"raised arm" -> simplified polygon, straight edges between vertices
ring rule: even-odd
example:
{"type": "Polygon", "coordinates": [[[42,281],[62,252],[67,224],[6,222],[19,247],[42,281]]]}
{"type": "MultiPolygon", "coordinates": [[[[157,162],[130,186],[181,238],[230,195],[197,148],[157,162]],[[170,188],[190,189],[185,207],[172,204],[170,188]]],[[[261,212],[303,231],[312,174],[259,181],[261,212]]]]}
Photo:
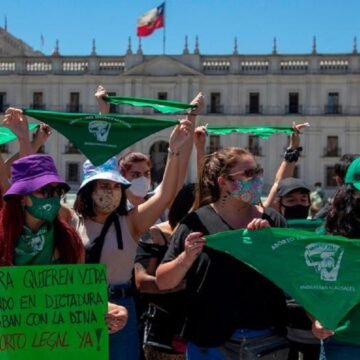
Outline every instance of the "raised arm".
{"type": "Polygon", "coordinates": [[[196,152],[197,173],[200,174],[201,164],[202,160],[205,156],[205,152],[206,134],[206,127],[204,126],[197,126],[194,132],[194,141],[196,152]]]}
{"type": "Polygon", "coordinates": [[[29,137],[28,123],[27,118],[23,113],[21,109],[13,108],[8,108],[5,113],[5,116],[3,121],[3,125],[7,127],[17,136],[19,143],[19,157],[26,156],[32,154],[32,149],[29,137]]]}
{"type": "Polygon", "coordinates": [[[297,124],[293,123],[294,133],[291,135],[289,147],[287,149],[287,154],[295,154],[290,160],[286,156],[281,163],[276,173],[274,182],[266,199],[263,204],[264,208],[272,207],[276,194],[279,182],[283,179],[293,176],[297,161],[299,155],[301,150],[300,145],[300,132],[302,128],[309,126],[309,123],[297,124]]]}
{"type": "Polygon", "coordinates": [[[104,102],[103,96],[107,95],[107,92],[105,88],[101,85],[99,85],[96,91],[95,96],[99,106],[99,110],[100,114],[108,114],[110,111],[110,104],[105,101],[104,102]]]}
{"type": "Polygon", "coordinates": [[[38,152],[41,147],[42,146],[43,146],[51,135],[52,134],[52,130],[50,126],[44,123],[41,123],[35,134],[34,138],[31,143],[32,151],[34,153],[38,152]]]}
{"type": "MultiPolygon", "coordinates": [[[[187,174],[189,162],[193,147],[194,143],[194,137],[189,135],[182,149],[182,153],[180,157],[179,166],[178,182],[177,183],[176,193],[183,187],[185,179],[187,174]]],[[[191,134],[194,130],[197,115],[201,113],[203,109],[204,105],[204,97],[201,92],[191,101],[191,104],[198,106],[193,110],[187,114],[187,118],[191,123],[191,134]]]]}
{"type": "Polygon", "coordinates": [[[130,211],[128,218],[131,233],[134,239],[136,239],[151,227],[159,217],[164,210],[171,204],[176,193],[177,182],[178,180],[179,164],[183,146],[190,135],[192,125],[189,120],[181,120],[180,124],[175,127],[170,136],[169,143],[169,150],[166,165],[162,182],[159,187],[159,190],[149,199],[145,202],[139,205],[130,211]]]}

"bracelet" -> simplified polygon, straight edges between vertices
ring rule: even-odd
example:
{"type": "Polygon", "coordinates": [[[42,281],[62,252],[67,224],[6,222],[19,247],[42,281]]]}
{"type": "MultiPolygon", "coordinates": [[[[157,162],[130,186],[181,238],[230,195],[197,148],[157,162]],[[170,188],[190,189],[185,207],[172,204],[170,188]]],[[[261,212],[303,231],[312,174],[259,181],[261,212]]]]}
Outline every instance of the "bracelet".
{"type": "Polygon", "coordinates": [[[167,150],[169,156],[176,155],[174,156],[178,156],[180,155],[180,151],[174,152],[176,151],[173,151],[169,146],[167,150]]]}
{"type": "Polygon", "coordinates": [[[303,151],[302,147],[297,147],[299,148],[291,149],[287,149],[284,154],[284,160],[288,162],[297,162],[301,153],[302,149],[303,151]]]}

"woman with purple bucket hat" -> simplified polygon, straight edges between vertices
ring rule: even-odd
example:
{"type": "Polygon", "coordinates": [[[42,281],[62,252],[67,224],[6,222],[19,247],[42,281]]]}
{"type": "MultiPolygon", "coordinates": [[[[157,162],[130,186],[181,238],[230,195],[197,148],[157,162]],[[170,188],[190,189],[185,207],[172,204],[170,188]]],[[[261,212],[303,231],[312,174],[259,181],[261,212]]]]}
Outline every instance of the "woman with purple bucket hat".
{"type": "Polygon", "coordinates": [[[109,301],[125,306],[128,311],[128,322],[122,331],[110,335],[110,359],[138,360],[140,356],[140,348],[137,324],[137,320],[131,280],[138,241],[141,235],[150,228],[160,215],[170,204],[175,196],[179,167],[179,160],[183,146],[192,134],[192,123],[187,120],[182,120],[170,134],[168,157],[162,184],[159,191],[147,201],[128,211],[125,191],[131,184],[119,174],[115,157],[109,160],[101,166],[95,167],[88,160],[84,164],[84,178],[77,195],[74,205],[74,209],[78,215],[74,217],[74,224],[80,234],[86,249],[86,263],[105,263],[107,267],[107,276],[109,292],[109,301]]]}

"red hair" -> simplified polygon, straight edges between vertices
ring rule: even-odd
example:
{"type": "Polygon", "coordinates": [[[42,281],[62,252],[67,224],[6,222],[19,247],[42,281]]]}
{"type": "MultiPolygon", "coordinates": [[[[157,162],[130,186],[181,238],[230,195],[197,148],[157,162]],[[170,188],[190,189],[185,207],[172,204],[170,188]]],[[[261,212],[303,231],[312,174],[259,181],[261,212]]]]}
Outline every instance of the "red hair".
{"type": "Polygon", "coordinates": [[[118,161],[118,167],[120,171],[120,172],[123,176],[127,171],[129,171],[134,163],[142,162],[146,162],[146,163],[151,169],[152,165],[150,158],[144,154],[140,152],[128,152],[128,153],[122,156],[118,161]]]}
{"type": "MultiPolygon", "coordinates": [[[[4,205],[0,212],[0,266],[10,266],[15,264],[13,262],[16,244],[20,236],[25,223],[24,216],[24,211],[22,207],[20,197],[14,197],[3,203],[4,205]]],[[[81,262],[83,255],[83,246],[79,235],[75,229],[58,217],[53,222],[54,227],[55,247],[59,253],[59,259],[62,264],[72,264],[81,262]]]]}

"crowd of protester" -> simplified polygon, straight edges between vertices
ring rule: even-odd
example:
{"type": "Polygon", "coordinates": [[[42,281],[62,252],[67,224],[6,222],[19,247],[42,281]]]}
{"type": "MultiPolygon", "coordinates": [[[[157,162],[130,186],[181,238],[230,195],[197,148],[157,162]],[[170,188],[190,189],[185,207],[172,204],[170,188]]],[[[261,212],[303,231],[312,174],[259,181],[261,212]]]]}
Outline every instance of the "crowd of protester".
{"type": "MultiPolygon", "coordinates": [[[[327,329],[293,299],[263,275],[229,255],[206,246],[206,235],[237,229],[255,230],[271,227],[290,227],[294,220],[319,219],[321,232],[356,239],[360,237],[360,161],[357,154],[345,154],[334,167],[338,186],[333,201],[329,200],[319,181],[312,190],[305,181],[293,177],[296,164],[301,154],[300,133],[308,124],[294,124],[290,143],[275,175],[274,182],[268,194],[263,194],[263,170],[249,150],[236,147],[227,147],[209,154],[205,152],[206,126],[196,126],[196,119],[204,107],[204,96],[200,93],[190,102],[196,106],[171,132],[165,169],[162,182],[152,190],[150,157],[146,154],[132,151],[95,167],[88,159],[83,165],[83,178],[73,207],[62,204],[60,200],[70,188],[60,176],[51,157],[36,152],[51,135],[51,128],[41,123],[31,143],[26,118],[20,109],[8,108],[2,123],[18,137],[19,153],[9,159],[0,158],[0,266],[106,263],[109,301],[106,320],[109,331],[109,359],[141,360],[186,359],[193,360],[250,359],[313,360],[321,358],[334,359],[360,359],[360,345],[334,340],[334,331],[327,329]],[[197,184],[185,184],[189,161],[194,147],[197,153],[197,184]]],[[[95,94],[101,114],[109,113],[109,104],[102,100],[107,91],[100,85],[95,94]]]]}

